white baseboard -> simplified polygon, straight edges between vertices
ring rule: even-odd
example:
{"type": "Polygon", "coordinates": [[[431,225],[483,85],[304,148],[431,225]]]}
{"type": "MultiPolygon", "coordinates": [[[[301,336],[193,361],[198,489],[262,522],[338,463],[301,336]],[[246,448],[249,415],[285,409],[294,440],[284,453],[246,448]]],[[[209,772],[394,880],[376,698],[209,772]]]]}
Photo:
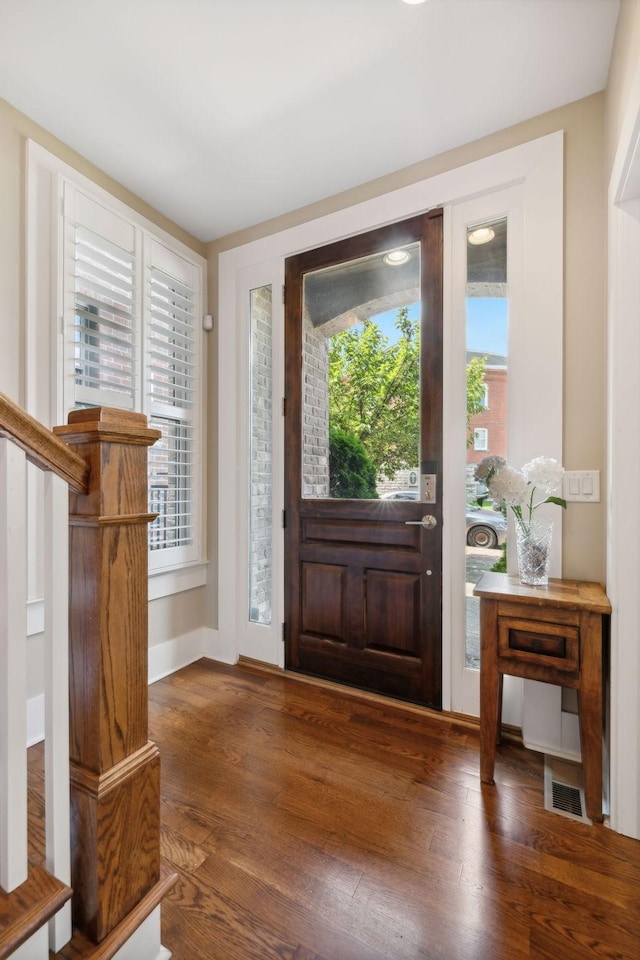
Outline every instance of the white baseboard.
{"type": "Polygon", "coordinates": [[[579,719],[577,714],[570,713],[562,709],[562,688],[558,686],[531,680],[524,680],[524,687],[522,735],[525,747],[551,756],[580,763],[581,756],[580,747],[579,719]]]}
{"type": "Polygon", "coordinates": [[[206,640],[207,628],[202,627],[183,635],[153,646],[149,647],[149,663],[148,670],[150,684],[171,674],[204,656],[210,655],[206,652],[206,640]]]}
{"type": "Polygon", "coordinates": [[[209,628],[205,628],[205,647],[204,656],[223,663],[233,665],[237,663],[238,657],[237,643],[235,638],[228,639],[224,637],[223,633],[217,629],[209,628]]]}
{"type": "Polygon", "coordinates": [[[577,763],[581,763],[581,754],[580,750],[566,749],[562,746],[558,746],[555,742],[548,744],[526,740],[523,737],[523,745],[528,749],[542,753],[548,756],[577,763]]]}
{"type": "Polygon", "coordinates": [[[27,702],[27,748],[43,740],[44,736],[45,718],[44,714],[45,708],[45,699],[43,693],[31,698],[27,702]]]}

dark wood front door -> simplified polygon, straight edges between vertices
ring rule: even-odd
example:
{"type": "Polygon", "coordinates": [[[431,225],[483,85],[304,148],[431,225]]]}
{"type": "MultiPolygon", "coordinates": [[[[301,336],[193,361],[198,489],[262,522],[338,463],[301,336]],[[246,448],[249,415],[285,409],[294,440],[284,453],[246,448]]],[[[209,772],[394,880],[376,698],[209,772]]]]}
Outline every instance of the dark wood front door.
{"type": "Polygon", "coordinates": [[[439,708],[441,704],[442,211],[438,210],[289,258],[286,264],[285,340],[286,358],[285,482],[285,663],[288,668],[439,708]]]}

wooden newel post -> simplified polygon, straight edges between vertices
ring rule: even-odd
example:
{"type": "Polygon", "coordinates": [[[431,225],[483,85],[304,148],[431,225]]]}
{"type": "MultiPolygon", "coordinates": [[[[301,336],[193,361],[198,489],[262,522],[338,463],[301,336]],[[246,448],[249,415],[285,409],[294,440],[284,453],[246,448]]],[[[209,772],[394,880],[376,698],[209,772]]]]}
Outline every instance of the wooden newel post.
{"type": "Polygon", "coordinates": [[[159,756],[156,745],[148,741],[148,714],[147,525],[153,517],[147,511],[147,449],[161,434],[148,428],[145,415],[107,408],[73,410],[66,425],[54,431],[86,460],[91,470],[87,495],[70,493],[70,732],[73,923],[98,944],[160,880],[159,789],[159,756]]]}

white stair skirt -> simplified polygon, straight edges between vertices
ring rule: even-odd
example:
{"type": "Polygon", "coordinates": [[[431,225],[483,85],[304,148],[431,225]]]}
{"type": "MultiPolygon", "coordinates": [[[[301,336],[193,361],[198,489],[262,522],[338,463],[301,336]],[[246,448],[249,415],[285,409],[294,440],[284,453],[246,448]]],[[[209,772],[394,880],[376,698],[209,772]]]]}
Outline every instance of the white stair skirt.
{"type": "MultiPolygon", "coordinates": [[[[160,943],[160,906],[158,906],[135,932],[115,956],[115,960],[170,960],[172,954],[160,943]]],[[[48,933],[46,924],[11,955],[11,960],[48,960],[49,954],[48,933]]]]}

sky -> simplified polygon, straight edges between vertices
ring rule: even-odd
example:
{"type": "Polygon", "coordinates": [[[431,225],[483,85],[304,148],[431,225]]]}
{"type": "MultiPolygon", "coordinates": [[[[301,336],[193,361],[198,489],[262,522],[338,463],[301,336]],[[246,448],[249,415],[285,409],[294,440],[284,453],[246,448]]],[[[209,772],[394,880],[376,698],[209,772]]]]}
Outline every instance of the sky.
{"type": "Polygon", "coordinates": [[[508,350],[507,314],[508,310],[508,298],[467,298],[467,350],[478,351],[496,354],[502,356],[507,356],[508,350]]]}
{"type": "MultiPolygon", "coordinates": [[[[491,353],[503,356],[507,355],[508,298],[467,298],[467,350],[491,353]]],[[[394,309],[378,315],[372,318],[392,343],[398,338],[395,324],[398,311],[394,309]]],[[[420,305],[416,303],[409,308],[409,315],[413,320],[419,316],[420,305]]]]}

